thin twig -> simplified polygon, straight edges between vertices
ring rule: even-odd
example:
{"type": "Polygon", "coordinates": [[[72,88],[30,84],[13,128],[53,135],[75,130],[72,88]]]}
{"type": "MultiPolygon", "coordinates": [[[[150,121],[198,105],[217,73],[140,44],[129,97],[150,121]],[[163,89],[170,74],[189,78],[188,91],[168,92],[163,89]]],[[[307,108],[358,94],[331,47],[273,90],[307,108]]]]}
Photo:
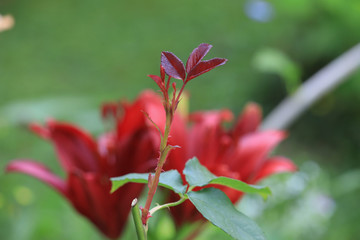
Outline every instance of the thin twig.
{"type": "Polygon", "coordinates": [[[295,93],[284,100],[271,112],[263,122],[261,129],[286,129],[308,108],[321,97],[333,89],[342,82],[346,80],[348,76],[352,74],[356,69],[360,67],[360,44],[358,44],[352,48],[330,63],[306,81],[295,93]]]}
{"type": "Polygon", "coordinates": [[[165,204],[157,206],[153,208],[149,211],[150,215],[153,215],[156,211],[166,208],[168,208],[176,206],[182,203],[189,198],[187,198],[187,197],[183,195],[178,201],[165,204]]]}

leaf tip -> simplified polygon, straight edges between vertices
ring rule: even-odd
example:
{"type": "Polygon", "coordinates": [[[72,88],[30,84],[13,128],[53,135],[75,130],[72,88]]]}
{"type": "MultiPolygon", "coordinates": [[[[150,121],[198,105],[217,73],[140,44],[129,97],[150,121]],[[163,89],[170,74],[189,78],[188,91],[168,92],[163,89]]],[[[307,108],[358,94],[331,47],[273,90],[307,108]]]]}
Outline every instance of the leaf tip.
{"type": "Polygon", "coordinates": [[[118,189],[112,181],[110,193],[112,194],[113,193],[118,189]]]}

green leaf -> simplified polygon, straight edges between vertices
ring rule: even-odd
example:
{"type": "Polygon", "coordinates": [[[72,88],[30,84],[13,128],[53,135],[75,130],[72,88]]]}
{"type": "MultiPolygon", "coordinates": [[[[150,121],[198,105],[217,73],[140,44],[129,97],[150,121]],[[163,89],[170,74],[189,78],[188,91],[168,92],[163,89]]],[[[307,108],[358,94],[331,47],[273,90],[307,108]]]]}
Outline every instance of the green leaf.
{"type": "Polygon", "coordinates": [[[199,191],[187,193],[189,199],[203,216],[216,226],[218,227],[235,239],[240,240],[264,240],[266,239],[263,232],[257,224],[251,219],[237,210],[233,205],[229,198],[221,191],[217,189],[213,188],[207,188],[199,191]]]}
{"type": "MultiPolygon", "coordinates": [[[[180,173],[176,170],[169,170],[171,171],[167,171],[160,174],[159,183],[160,186],[170,189],[179,194],[184,194],[186,190],[187,186],[183,185],[182,179],[180,173]]],[[[136,173],[132,173],[117,177],[111,178],[112,184],[112,186],[111,193],[115,192],[117,189],[125,184],[130,182],[139,183],[147,183],[148,179],[149,173],[140,174],[136,173]]]]}
{"type": "Polygon", "coordinates": [[[269,73],[274,73],[279,75],[284,80],[288,93],[293,93],[300,86],[301,82],[301,73],[299,65],[291,59],[283,52],[278,49],[270,48],[265,48],[258,51],[255,55],[253,63],[256,68],[261,71],[269,73]]]}
{"type": "Polygon", "coordinates": [[[185,175],[187,182],[192,186],[197,186],[201,187],[210,184],[216,184],[225,186],[247,193],[255,193],[259,194],[266,199],[271,193],[270,189],[267,187],[252,185],[246,183],[239,180],[226,177],[218,177],[213,174],[205,167],[200,164],[197,158],[195,157],[187,161],[185,168],[183,172],[185,175]]]}

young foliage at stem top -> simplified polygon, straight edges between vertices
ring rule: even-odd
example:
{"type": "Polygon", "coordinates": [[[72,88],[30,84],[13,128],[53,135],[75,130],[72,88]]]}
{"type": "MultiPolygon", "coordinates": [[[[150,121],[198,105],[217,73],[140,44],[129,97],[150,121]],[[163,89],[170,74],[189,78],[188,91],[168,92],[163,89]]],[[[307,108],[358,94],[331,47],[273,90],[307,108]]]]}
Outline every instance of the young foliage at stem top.
{"type": "MultiPolygon", "coordinates": [[[[168,143],[169,134],[175,112],[179,103],[181,95],[188,81],[216,67],[224,64],[228,60],[219,58],[206,61],[201,61],[212,46],[208,44],[203,43],[193,50],[188,59],[186,70],[182,61],[177,56],[170,52],[162,52],[161,57],[160,76],[153,75],[149,75],[159,87],[163,95],[163,105],[164,105],[166,121],[165,120],[164,132],[159,131],[161,140],[160,144],[159,155],[155,173],[154,175],[150,174],[148,186],[149,186],[148,196],[144,208],[142,208],[142,221],[146,229],[147,227],[147,221],[151,216],[149,212],[151,203],[159,183],[160,174],[167,159],[169,152],[177,146],[170,146],[168,143]],[[179,92],[176,86],[176,82],[171,82],[171,78],[180,79],[184,82],[179,92]],[[170,84],[173,90],[172,96],[169,96],[169,92],[170,84]],[[165,75],[169,75],[167,81],[165,81],[165,75]]],[[[154,124],[157,129],[160,129],[156,123],[151,120],[151,116],[146,115],[153,124],[154,124]]]]}
{"type": "Polygon", "coordinates": [[[212,47],[213,46],[209,44],[203,43],[193,50],[188,59],[186,65],[186,69],[183,63],[177,56],[170,52],[162,52],[161,57],[161,64],[165,71],[167,75],[172,77],[176,79],[181,79],[185,83],[196,77],[201,75],[209,71],[218,66],[222,65],[226,63],[227,59],[219,58],[214,58],[209,60],[203,61],[202,60],[212,47]]]}
{"type": "Polygon", "coordinates": [[[180,99],[180,97],[186,84],[191,80],[213,69],[226,63],[228,59],[218,58],[214,58],[209,60],[203,61],[202,60],[212,47],[212,45],[205,43],[203,43],[193,50],[188,59],[185,68],[183,63],[176,55],[171,52],[165,51],[161,53],[160,76],[154,75],[148,75],[159,87],[164,97],[164,106],[166,112],[171,113],[168,118],[172,118],[180,99]],[[180,79],[184,82],[179,92],[176,86],[176,82],[171,82],[171,78],[180,79]],[[169,92],[170,84],[173,89],[173,95],[171,99],[168,92],[169,92]],[[168,75],[168,80],[165,79],[166,75],[168,75]]]}

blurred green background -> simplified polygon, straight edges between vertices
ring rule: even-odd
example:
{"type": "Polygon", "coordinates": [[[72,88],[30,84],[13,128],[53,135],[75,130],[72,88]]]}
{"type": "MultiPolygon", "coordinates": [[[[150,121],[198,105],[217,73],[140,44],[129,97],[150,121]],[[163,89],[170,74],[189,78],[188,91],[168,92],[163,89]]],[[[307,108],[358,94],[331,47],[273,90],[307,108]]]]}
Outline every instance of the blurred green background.
{"type": "MultiPolygon", "coordinates": [[[[274,1],[202,0],[167,1],[155,0],[116,1],[78,0],[48,1],[0,0],[0,14],[12,14],[17,22],[12,30],[0,33],[0,170],[14,158],[31,158],[45,163],[58,174],[63,176],[51,146],[27,131],[25,125],[30,121],[42,121],[50,117],[76,123],[96,135],[104,130],[98,115],[98,108],[103,101],[122,99],[133,99],[144,89],[157,87],[146,74],[158,74],[161,50],[172,51],[184,61],[193,48],[202,42],[211,43],[214,47],[207,57],[223,57],[229,59],[226,65],[196,79],[188,87],[191,95],[190,110],[229,108],[238,114],[246,102],[255,101],[263,106],[265,116],[284,98],[293,92],[299,84],[360,40],[360,1],[356,0],[306,0],[274,1]]],[[[277,149],[277,153],[288,156],[299,165],[300,170],[297,174],[276,176],[266,181],[275,193],[267,203],[253,196],[245,197],[239,207],[255,219],[265,231],[269,239],[360,239],[360,211],[357,207],[360,195],[360,72],[356,71],[342,86],[324,97],[291,126],[289,138],[277,149]]],[[[0,172],[0,239],[8,240],[71,239],[102,239],[86,220],[76,214],[65,200],[52,190],[38,181],[23,175],[5,175],[0,172]]],[[[175,235],[172,220],[165,214],[158,219],[160,227],[153,230],[153,239],[173,239],[175,235]]],[[[226,235],[210,226],[199,239],[227,239],[226,235]]],[[[125,238],[132,239],[130,227],[125,238]]]]}

